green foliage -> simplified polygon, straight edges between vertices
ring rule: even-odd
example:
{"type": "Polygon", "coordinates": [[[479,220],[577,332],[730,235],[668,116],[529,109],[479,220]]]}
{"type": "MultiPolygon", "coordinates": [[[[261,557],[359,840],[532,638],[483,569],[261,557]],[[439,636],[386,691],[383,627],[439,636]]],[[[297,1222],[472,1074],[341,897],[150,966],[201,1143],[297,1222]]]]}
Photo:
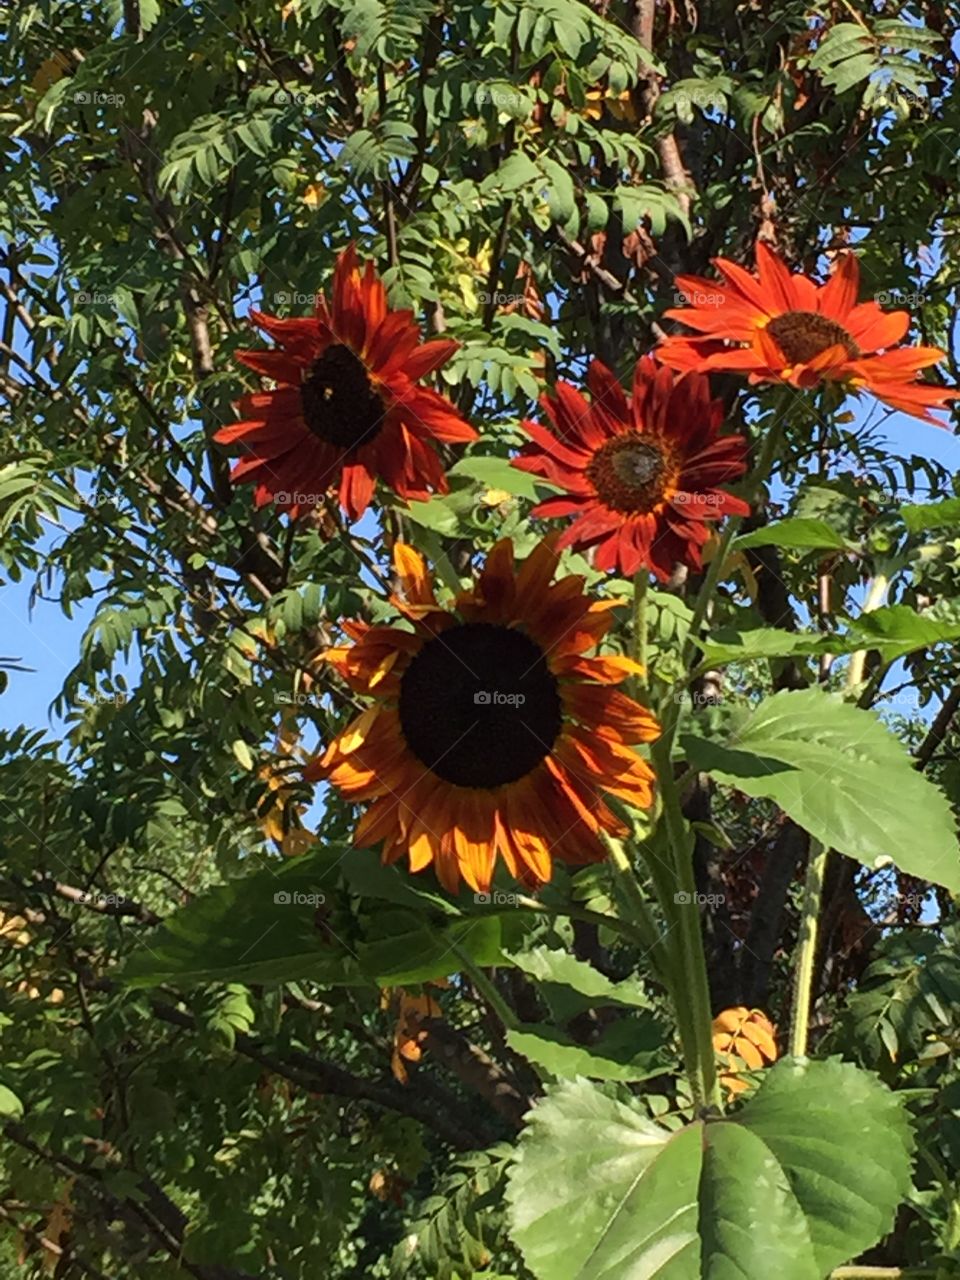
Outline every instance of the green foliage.
{"type": "Polygon", "coordinates": [[[854,247],[865,301],[910,312],[909,341],[944,345],[954,381],[960,109],[955,84],[956,17],[950,6],[806,2],[657,6],[649,50],[638,5],[560,0],[253,0],[191,6],[164,0],[3,7],[1,102],[6,166],[0,214],[0,576],[30,593],[34,631],[3,633],[0,710],[63,667],[55,702],[0,730],[1,1274],[146,1280],[369,1280],[648,1275],[811,1279],[847,1262],[952,1275],[960,1264],[960,1152],[956,948],[958,737],[950,702],[959,680],[960,487],[926,428],[912,425],[909,446],[865,395],[851,419],[835,395],[713,379],[730,429],[750,436],[752,462],[776,421],[785,434],[772,483],[723,559],[709,610],[695,612],[701,575],[650,585],[644,598],[578,553],[562,561],[599,598],[618,600],[604,654],[630,654],[646,617],[644,698],[663,721],[683,710],[669,768],[683,809],[678,831],[612,797],[640,888],[611,862],[555,872],[540,892],[499,878],[489,903],[352,846],[361,809],[303,778],[303,767],[357,711],[357,697],[321,660],[346,618],[396,624],[389,546],[400,535],[432,560],[445,599],[462,589],[495,540],[511,538],[521,559],[556,522],[529,517],[555,487],[510,465],[543,392],[600,357],[627,386],[636,359],[673,327],[677,274],[711,276],[717,253],[749,266],[756,229],[821,279],[837,247],[854,247]],[[260,381],[234,357],[256,345],[248,309],[305,317],[351,241],[428,336],[454,339],[457,354],[425,384],[450,397],[481,434],[475,445],[442,450],[451,491],[405,507],[380,486],[371,516],[350,529],[327,509],[294,524],[228,482],[228,452],[210,439],[260,381]],[[691,937],[703,933],[714,1008],[759,1004],[786,1036],[806,835],[830,843],[808,1061],[751,1072],[744,1106],[698,1116],[682,1066],[692,989],[691,937]],[[678,849],[690,840],[701,908],[672,902],[678,849]],[[880,577],[890,603],[863,614],[866,591],[880,577]],[[850,653],[865,653],[863,681],[847,691],[850,653]],[[906,1110],[920,1151],[910,1182],[906,1110]]]}
{"type": "Polygon", "coordinates": [[[879,1239],[892,1223],[895,1208],[910,1182],[912,1140],[905,1114],[896,1099],[869,1073],[837,1062],[784,1061],[769,1072],[758,1094],[730,1120],[693,1122],[676,1132],[656,1125],[632,1105],[581,1080],[561,1084],[532,1112],[510,1175],[508,1197],[514,1234],[534,1275],[549,1280],[573,1280],[577,1277],[670,1277],[674,1280],[698,1280],[704,1276],[775,1274],[789,1280],[814,1280],[879,1239]],[[757,1194],[763,1195],[764,1214],[756,1213],[757,1194]]]}
{"type": "Polygon", "coordinates": [[[711,741],[691,733],[684,736],[684,749],[693,763],[722,782],[755,797],[769,797],[817,840],[874,868],[892,863],[901,870],[956,890],[960,888],[960,874],[954,818],[944,795],[916,771],[899,744],[873,713],[858,709],[816,689],[780,692],[768,698],[732,729],[723,742],[711,741]],[[925,818],[919,830],[914,815],[921,811],[925,818]]]}

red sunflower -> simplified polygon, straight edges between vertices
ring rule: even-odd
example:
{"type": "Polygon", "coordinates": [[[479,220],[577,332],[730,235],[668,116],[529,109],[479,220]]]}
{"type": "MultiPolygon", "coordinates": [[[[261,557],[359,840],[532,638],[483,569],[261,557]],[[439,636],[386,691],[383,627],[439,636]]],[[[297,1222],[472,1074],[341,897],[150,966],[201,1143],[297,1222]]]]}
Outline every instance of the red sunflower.
{"type": "Polygon", "coordinates": [[[278,349],[237,352],[241,362],[277,384],[274,390],[244,395],[236,406],[243,419],[220,430],[213,438],[224,444],[239,442],[246,454],[231,470],[234,482],[254,482],[256,505],[272,503],[295,516],[303,507],[320,503],[329,490],[338,490],[339,500],[350,521],[358,518],[369,505],[378,476],[403,499],[421,499],[448,488],[441,460],[432,446],[434,442],[465,443],[478,437],[445,397],[417,383],[447,362],[459,345],[445,338],[422,343],[412,312],[388,310],[385,288],[369,262],[361,277],[353,245],[339,257],[334,274],[332,306],[321,295],[314,317],[283,319],[252,310],[251,319],[279,344],[278,349]]]}
{"type": "Polygon", "coordinates": [[[724,257],[712,260],[723,277],[723,284],[696,276],[676,276],[676,285],[690,306],[668,310],[665,315],[698,331],[698,336],[669,336],[655,351],[657,359],[676,370],[747,372],[752,383],[778,381],[807,389],[825,380],[843,384],[852,392],[868,391],[889,406],[941,426],[930,411],[958,398],[956,390],[916,380],[920,371],[941,361],[946,353],[935,347],[898,346],[907,332],[911,318],[907,311],[884,312],[875,301],[859,302],[859,263],[853,252],[844,253],[827,283],[821,286],[803,273],[791,273],[781,258],[762,242],[756,243],[756,276],[724,257]]]}
{"type": "Polygon", "coordinates": [[[381,843],[385,863],[406,856],[414,873],[432,863],[443,887],[456,893],[461,877],[477,892],[488,892],[498,857],[526,885],[549,881],[554,857],[578,865],[605,857],[600,832],[625,836],[626,829],[601,798],[604,791],[643,809],[652,806],[652,770],[630,745],[655,739],[661,730],[650,712],[614,687],[640,668],[629,657],[586,655],[612,626],[615,601],[594,602],[583,593],[584,579],[571,576],[552,584],[558,554],[547,540],[515,571],[512,543],[505,539],[494,546],[474,586],[460,593],[450,608],[439,606],[423,560],[411,547],[397,543],[394,560],[403,595],[393,602],[409,624],[404,627],[347,622],[342,627],[353,642],[324,655],[355,692],[373,700],[306,771],[308,780],[328,779],[348,800],[368,805],[353,839],[359,848],[381,843]]]}
{"type": "Polygon", "coordinates": [[[587,381],[592,397],[590,404],[572,384],[558,382],[555,400],[544,394],[540,402],[553,430],[529,421],[523,426],[532,439],[512,465],[539,476],[566,491],[537,504],[532,513],[539,517],[574,516],[557,547],[595,548],[595,566],[631,575],[646,567],[664,582],[679,562],[697,570],[701,567],[701,549],[709,536],[708,522],[728,514],[747,515],[749,506],[720,487],[745,473],[746,441],[740,436],[719,436],[724,411],[720,401],[711,399],[707,378],[693,372],[679,378],[644,356],[636,365],[632,395],[629,401],[613,374],[597,359],[589,367],[587,381]]]}

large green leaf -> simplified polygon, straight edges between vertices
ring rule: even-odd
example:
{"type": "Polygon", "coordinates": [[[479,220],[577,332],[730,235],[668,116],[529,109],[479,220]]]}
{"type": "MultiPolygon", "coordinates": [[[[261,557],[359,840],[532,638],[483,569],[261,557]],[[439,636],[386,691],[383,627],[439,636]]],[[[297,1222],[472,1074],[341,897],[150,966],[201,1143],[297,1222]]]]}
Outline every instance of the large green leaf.
{"type": "Polygon", "coordinates": [[[307,978],[344,985],[368,982],[345,943],[340,943],[318,920],[318,912],[323,910],[332,881],[327,864],[308,856],[273,870],[263,870],[208,891],[168,918],[161,928],[144,936],[142,945],[129,959],[122,975],[131,986],[148,987],[167,982],[190,985],[221,981],[266,982],[307,978]]]}
{"type": "Polygon", "coordinates": [[[912,1138],[907,1119],[896,1097],[871,1074],[838,1061],[785,1060],[765,1074],[761,1089],[742,1111],[730,1118],[695,1122],[674,1133],[651,1122],[633,1105],[582,1079],[557,1085],[529,1115],[507,1192],[514,1238],[537,1280],[817,1280],[837,1265],[856,1257],[890,1230],[897,1207],[910,1188],[912,1138]]]}
{"type": "Polygon", "coordinates": [[[701,1136],[698,1125],[674,1134],[653,1123],[637,1110],[582,1079],[557,1086],[531,1111],[507,1189],[513,1235],[531,1272],[541,1280],[654,1280],[681,1280],[698,1275],[697,1190],[701,1160],[701,1136]]]}
{"type": "Polygon", "coordinates": [[[213,888],[168,919],[129,960],[123,976],[130,985],[144,987],[171,981],[186,986],[217,981],[270,982],[310,979],[333,986],[413,984],[459,971],[463,954],[481,966],[501,963],[502,922],[499,913],[465,918],[428,891],[421,891],[362,855],[341,863],[333,849],[213,888]],[[332,890],[340,874],[370,902],[362,917],[362,935],[354,925],[341,929],[330,907],[332,890]]]}
{"type": "Polygon", "coordinates": [[[538,993],[544,998],[560,1019],[568,1019],[587,1009],[606,1006],[633,1008],[649,1008],[650,1001],[639,981],[629,978],[615,984],[599,971],[569,953],[540,946],[508,956],[513,963],[535,981],[538,993]]]}
{"type": "Polygon", "coordinates": [[[691,765],[752,796],[773,799],[790,817],[824,844],[876,868],[891,861],[903,871],[960,892],[960,859],[953,816],[944,794],[913,768],[910,758],[873,712],[865,711],[817,689],[780,692],[764,700],[726,742],[708,740],[690,733],[683,735],[682,745],[691,765]]]}
{"type": "Polygon", "coordinates": [[[936,502],[919,504],[905,504],[898,511],[909,533],[921,533],[933,528],[943,527],[954,528],[960,520],[960,497],[951,497],[936,502]]]}
{"type": "Polygon", "coordinates": [[[608,1027],[597,1041],[588,1045],[579,1044],[562,1032],[548,1026],[524,1025],[507,1033],[507,1041],[510,1047],[553,1076],[570,1078],[583,1076],[595,1079],[629,1082],[640,1081],[661,1073],[670,1066],[663,1024],[649,1012],[639,1016],[624,1018],[608,1027]]]}
{"type": "Polygon", "coordinates": [[[738,550],[767,545],[772,545],[787,549],[808,550],[849,550],[855,546],[823,520],[810,517],[792,517],[763,527],[735,539],[733,549],[738,550]]]}

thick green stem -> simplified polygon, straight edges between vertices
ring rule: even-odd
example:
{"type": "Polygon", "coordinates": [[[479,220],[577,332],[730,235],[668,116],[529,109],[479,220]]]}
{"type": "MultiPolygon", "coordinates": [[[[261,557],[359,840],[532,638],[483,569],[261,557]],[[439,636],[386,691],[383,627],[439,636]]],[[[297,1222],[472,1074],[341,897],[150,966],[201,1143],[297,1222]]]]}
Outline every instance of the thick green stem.
{"type": "Polygon", "coordinates": [[[698,1106],[722,1106],[712,1038],[711,1004],[693,865],[693,837],[682,813],[671,757],[660,741],[655,749],[664,821],[673,858],[675,885],[671,914],[679,930],[679,993],[674,1002],[689,1079],[695,1102],[698,1106]]]}
{"type": "Polygon", "coordinates": [[[796,962],[793,1007],[789,1044],[790,1056],[805,1057],[807,1052],[812,986],[818,931],[818,921],[825,870],[829,850],[811,837],[801,913],[801,925],[796,962]]]}
{"type": "Polygon", "coordinates": [[[647,689],[649,681],[647,669],[648,663],[648,613],[647,608],[649,575],[645,569],[635,573],[633,584],[634,588],[633,609],[633,657],[644,669],[637,677],[635,683],[635,691],[640,695],[647,689]]]}
{"type": "Polygon", "coordinates": [[[631,911],[631,922],[644,947],[644,955],[650,962],[657,976],[670,992],[674,991],[674,972],[670,961],[669,930],[661,932],[641,888],[633,867],[621,843],[604,834],[603,838],[608,850],[617,885],[623,900],[631,911]]]}
{"type": "Polygon", "coordinates": [[[519,1021],[514,1012],[487,974],[459,947],[454,945],[452,949],[460,962],[463,969],[479,993],[498,1016],[507,1030],[516,1029],[519,1025],[519,1021]]]}

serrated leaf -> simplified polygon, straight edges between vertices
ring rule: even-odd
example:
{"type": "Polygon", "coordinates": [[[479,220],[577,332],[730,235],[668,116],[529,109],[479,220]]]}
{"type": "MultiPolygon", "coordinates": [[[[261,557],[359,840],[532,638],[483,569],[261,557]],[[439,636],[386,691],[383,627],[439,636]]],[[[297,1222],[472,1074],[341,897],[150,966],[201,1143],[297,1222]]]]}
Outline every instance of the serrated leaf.
{"type": "Polygon", "coordinates": [[[871,1074],[849,1064],[786,1059],[765,1073],[760,1090],[740,1112],[725,1119],[697,1121],[674,1133],[652,1122],[636,1105],[582,1079],[557,1085],[530,1113],[509,1178],[507,1195],[513,1237],[537,1280],[761,1280],[817,1280],[877,1242],[892,1226],[897,1207],[910,1189],[912,1138],[907,1117],[897,1098],[871,1074]]]}

